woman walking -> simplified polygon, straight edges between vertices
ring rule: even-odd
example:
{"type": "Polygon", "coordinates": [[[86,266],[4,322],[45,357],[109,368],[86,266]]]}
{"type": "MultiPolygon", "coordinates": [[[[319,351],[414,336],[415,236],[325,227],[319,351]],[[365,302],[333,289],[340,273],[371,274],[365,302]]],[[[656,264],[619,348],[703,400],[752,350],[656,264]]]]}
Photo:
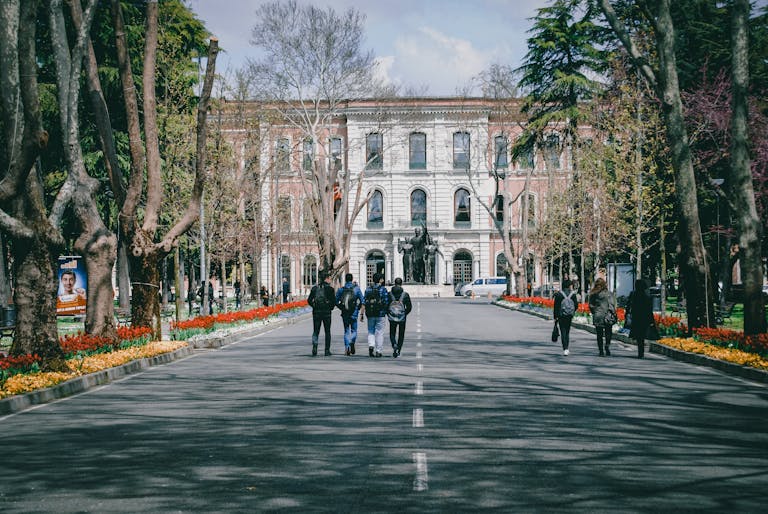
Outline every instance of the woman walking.
{"type": "Polygon", "coordinates": [[[616,320],[615,300],[614,296],[607,288],[607,284],[603,278],[598,278],[595,282],[588,298],[589,308],[592,315],[593,324],[596,331],[599,356],[610,356],[610,346],[612,334],[612,327],[616,320]]]}
{"type": "Polygon", "coordinates": [[[636,341],[638,349],[638,358],[643,358],[644,354],[645,340],[650,327],[655,327],[655,323],[653,315],[651,299],[646,280],[642,279],[638,279],[635,283],[635,289],[632,294],[630,305],[632,320],[630,331],[630,337],[636,341]]]}

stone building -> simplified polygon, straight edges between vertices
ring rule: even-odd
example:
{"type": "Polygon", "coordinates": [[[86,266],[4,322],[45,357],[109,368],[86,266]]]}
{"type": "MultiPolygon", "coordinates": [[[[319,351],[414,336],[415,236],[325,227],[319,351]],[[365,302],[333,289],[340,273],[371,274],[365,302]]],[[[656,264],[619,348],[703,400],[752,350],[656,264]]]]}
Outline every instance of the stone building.
{"type": "MultiPolygon", "coordinates": [[[[423,295],[453,295],[455,285],[480,277],[503,274],[506,262],[498,229],[506,213],[516,258],[533,288],[548,281],[529,234],[535,231],[546,195],[554,179],[561,182],[568,172],[567,154],[554,131],[547,139],[547,146],[513,162],[511,149],[524,124],[517,99],[503,102],[481,98],[402,98],[351,102],[338,109],[323,138],[327,144],[320,150],[331,164],[356,179],[364,169],[362,193],[371,197],[353,223],[349,270],[363,287],[375,272],[384,272],[388,284],[397,276],[425,283],[416,289],[423,295]],[[424,261],[418,261],[407,249],[419,230],[428,234],[424,261]]],[[[265,240],[266,249],[259,267],[260,280],[273,290],[287,276],[294,294],[304,295],[316,281],[319,258],[299,173],[306,172],[318,152],[293,124],[275,121],[259,123],[259,165],[267,183],[262,191],[265,213],[271,212],[272,235],[265,240]]],[[[227,136],[238,145],[247,145],[235,129],[227,136]]]]}

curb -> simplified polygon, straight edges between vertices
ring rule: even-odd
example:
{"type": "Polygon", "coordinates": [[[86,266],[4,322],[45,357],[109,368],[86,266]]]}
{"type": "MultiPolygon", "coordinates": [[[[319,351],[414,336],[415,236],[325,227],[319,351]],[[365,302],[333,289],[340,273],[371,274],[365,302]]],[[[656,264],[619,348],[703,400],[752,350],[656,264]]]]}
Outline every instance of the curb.
{"type": "Polygon", "coordinates": [[[17,395],[0,400],[0,416],[19,412],[30,408],[34,406],[75,395],[149,368],[154,366],[163,365],[189,356],[199,349],[217,349],[230,344],[242,341],[265,331],[293,324],[312,316],[311,312],[288,318],[281,318],[257,327],[249,327],[222,337],[214,337],[207,340],[197,340],[185,347],[149,358],[138,359],[122,365],[74,378],[51,387],[17,395]]]}
{"type": "Polygon", "coordinates": [[[51,387],[17,395],[0,400],[0,416],[25,410],[31,407],[78,394],[93,388],[158,365],[163,365],[182,358],[192,355],[193,349],[190,345],[170,352],[152,357],[135,360],[122,365],[74,378],[51,387]]]}
{"type": "MultiPolygon", "coordinates": [[[[648,352],[666,356],[674,360],[712,368],[728,374],[762,383],[768,383],[768,371],[763,370],[716,359],[705,355],[681,350],[662,345],[655,341],[649,340],[648,352]]],[[[538,317],[543,319],[552,320],[552,315],[527,310],[493,301],[493,304],[499,307],[520,312],[538,317]]],[[[611,338],[636,347],[636,342],[625,335],[614,332],[611,338]]],[[[579,329],[595,334],[594,326],[582,323],[573,322],[571,327],[579,329]]]]}
{"type": "Polygon", "coordinates": [[[266,331],[297,323],[311,317],[311,310],[310,312],[287,318],[282,318],[272,321],[268,321],[262,325],[246,327],[232,332],[224,336],[215,336],[207,338],[202,337],[189,342],[190,346],[195,350],[204,349],[219,349],[226,346],[246,340],[266,331]]]}

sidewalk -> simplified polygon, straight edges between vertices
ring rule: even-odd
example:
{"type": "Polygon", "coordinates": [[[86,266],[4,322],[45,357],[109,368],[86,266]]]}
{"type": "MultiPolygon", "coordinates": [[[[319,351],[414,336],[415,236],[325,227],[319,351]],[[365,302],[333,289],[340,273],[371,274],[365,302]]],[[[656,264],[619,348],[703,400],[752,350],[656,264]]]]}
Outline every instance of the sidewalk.
{"type": "MultiPolygon", "coordinates": [[[[712,368],[728,374],[763,383],[768,383],[768,371],[724,361],[700,354],[683,351],[669,347],[652,340],[647,340],[648,351],[666,356],[675,360],[712,368]]],[[[492,303],[499,307],[532,315],[549,320],[553,319],[550,312],[540,312],[521,308],[501,302],[497,300],[492,303]]],[[[595,327],[588,323],[574,320],[571,327],[595,334],[595,327]]],[[[636,342],[624,334],[613,332],[612,340],[635,346],[636,342]]]]}

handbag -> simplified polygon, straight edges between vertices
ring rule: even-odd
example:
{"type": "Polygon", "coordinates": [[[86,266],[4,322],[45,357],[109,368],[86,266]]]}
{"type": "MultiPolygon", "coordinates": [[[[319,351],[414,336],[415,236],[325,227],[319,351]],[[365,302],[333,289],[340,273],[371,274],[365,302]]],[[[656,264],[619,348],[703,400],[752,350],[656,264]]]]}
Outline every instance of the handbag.
{"type": "Polygon", "coordinates": [[[614,325],[618,321],[616,312],[613,308],[609,308],[604,318],[604,325],[610,327],[614,325]]]}
{"type": "Polygon", "coordinates": [[[551,337],[552,342],[557,342],[560,334],[559,333],[559,329],[557,321],[555,321],[554,324],[552,332],[551,337]]]}

